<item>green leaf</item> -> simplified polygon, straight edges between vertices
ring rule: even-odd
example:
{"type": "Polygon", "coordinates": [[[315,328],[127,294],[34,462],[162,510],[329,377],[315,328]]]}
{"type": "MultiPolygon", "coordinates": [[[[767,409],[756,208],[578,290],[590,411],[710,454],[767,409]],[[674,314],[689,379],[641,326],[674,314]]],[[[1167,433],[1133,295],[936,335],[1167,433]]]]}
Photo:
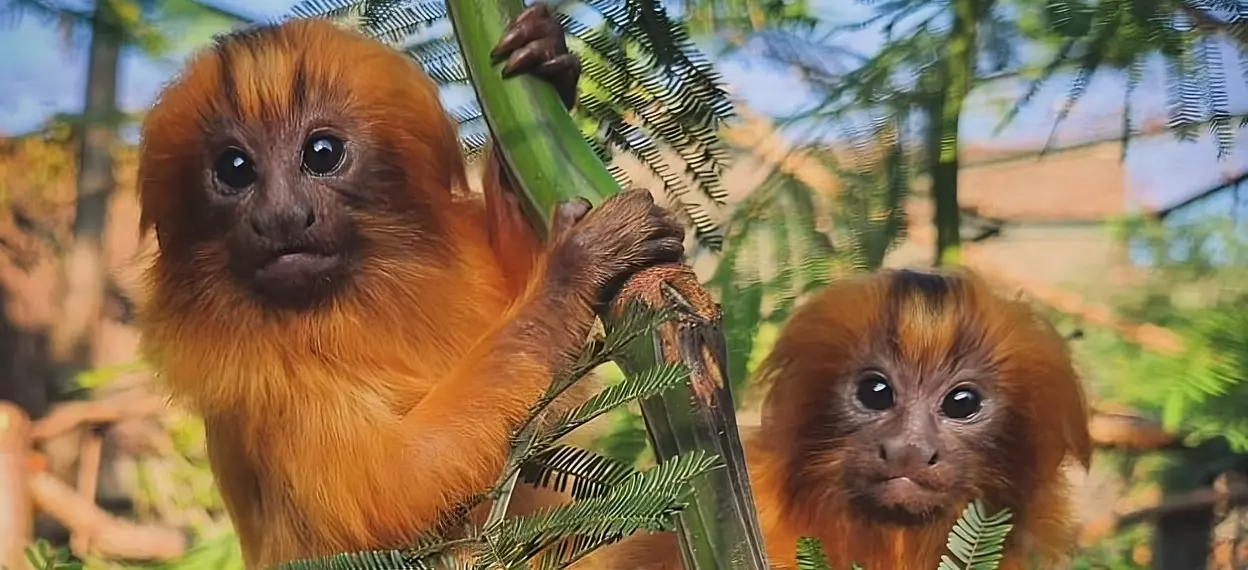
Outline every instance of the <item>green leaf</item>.
{"type": "Polygon", "coordinates": [[[691,480],[719,466],[718,459],[703,453],[693,453],[686,456],[675,457],[644,472],[634,473],[602,495],[578,501],[568,505],[544,509],[534,514],[502,520],[483,530],[489,546],[476,561],[476,568],[484,569],[494,564],[510,565],[518,561],[527,560],[563,539],[577,536],[579,547],[557,555],[578,558],[590,549],[618,540],[639,530],[658,531],[673,531],[671,516],[683,507],[689,493],[691,480]]]}
{"type": "Polygon", "coordinates": [[[999,565],[1003,557],[1004,547],[1006,537],[1013,527],[1009,522],[1012,516],[1010,512],[1004,509],[990,516],[986,515],[986,508],[980,500],[975,500],[968,505],[948,537],[947,547],[957,560],[957,563],[947,555],[942,555],[938,570],[995,570],[999,565]]]}
{"type": "Polygon", "coordinates": [[[688,379],[688,371],[681,365],[673,364],[651,369],[638,374],[628,376],[619,384],[606,388],[581,405],[569,411],[554,422],[554,426],[547,433],[543,434],[545,439],[553,441],[617,406],[633,400],[655,396],[688,379]]]}
{"type": "Polygon", "coordinates": [[[631,466],[587,450],[569,446],[556,446],[544,450],[528,459],[521,469],[521,478],[524,482],[563,493],[568,490],[570,481],[571,495],[577,500],[600,496],[612,487],[636,472],[631,466]]]}
{"type": "Polygon", "coordinates": [[[797,554],[796,558],[798,570],[831,570],[830,566],[820,540],[813,537],[800,537],[797,542],[797,554]]]}

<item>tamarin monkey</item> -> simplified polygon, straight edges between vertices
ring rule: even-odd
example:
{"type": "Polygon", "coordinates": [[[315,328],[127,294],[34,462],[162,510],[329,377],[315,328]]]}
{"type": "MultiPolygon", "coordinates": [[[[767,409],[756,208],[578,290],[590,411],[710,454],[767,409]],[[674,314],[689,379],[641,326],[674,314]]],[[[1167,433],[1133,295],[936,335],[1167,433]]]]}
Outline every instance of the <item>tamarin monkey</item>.
{"type": "MultiPolygon", "coordinates": [[[[775,345],[755,375],[767,390],[760,427],[745,438],[747,462],[767,550],[773,569],[795,569],[796,541],[805,535],[821,539],[833,568],[849,568],[854,561],[868,570],[922,570],[934,568],[946,550],[947,536],[971,499],[983,498],[991,510],[1010,508],[1016,525],[1009,536],[1002,570],[1062,568],[1075,538],[1062,463],[1069,457],[1088,467],[1091,449],[1084,395],[1063,338],[1026,304],[994,295],[983,281],[969,273],[885,271],[831,285],[804,303],[786,323],[775,345]]],[[[674,535],[646,535],[596,553],[586,566],[675,570],[681,568],[674,535]]]]}
{"type": "MultiPolygon", "coordinates": [[[[509,437],[558,372],[572,365],[600,307],[625,278],[647,267],[682,259],[684,230],[645,190],[627,191],[591,210],[584,200],[559,206],[550,242],[528,265],[502,263],[503,257],[528,255],[537,242],[505,221],[520,219],[505,203],[489,207],[469,191],[454,124],[440,105],[437,87],[410,59],[387,46],[323,20],[299,20],[227,35],[191,59],[181,77],[166,87],[143,124],[139,182],[142,227],[154,230],[158,243],[140,315],[144,354],[176,398],[203,417],[211,466],[250,569],[340,552],[400,547],[495,481],[509,451],[509,437]]],[[[507,71],[546,74],[569,103],[578,68],[548,7],[537,4],[517,20],[494,52],[507,71]]],[[[504,194],[487,180],[486,197],[504,194]]]]}

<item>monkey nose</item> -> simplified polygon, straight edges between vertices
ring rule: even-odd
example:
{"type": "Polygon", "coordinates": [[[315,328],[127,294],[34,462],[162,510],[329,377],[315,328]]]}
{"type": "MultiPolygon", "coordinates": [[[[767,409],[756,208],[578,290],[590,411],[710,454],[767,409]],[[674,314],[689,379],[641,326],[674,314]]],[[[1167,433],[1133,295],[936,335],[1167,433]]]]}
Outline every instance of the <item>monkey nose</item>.
{"type": "Polygon", "coordinates": [[[312,208],[307,205],[287,205],[281,208],[268,208],[255,213],[250,221],[251,228],[259,236],[278,243],[285,243],[296,240],[316,223],[316,217],[312,208]]]}
{"type": "Polygon", "coordinates": [[[934,466],[939,462],[939,451],[935,446],[925,442],[920,442],[900,440],[888,440],[879,446],[878,455],[888,469],[891,476],[901,476],[934,466]]]}

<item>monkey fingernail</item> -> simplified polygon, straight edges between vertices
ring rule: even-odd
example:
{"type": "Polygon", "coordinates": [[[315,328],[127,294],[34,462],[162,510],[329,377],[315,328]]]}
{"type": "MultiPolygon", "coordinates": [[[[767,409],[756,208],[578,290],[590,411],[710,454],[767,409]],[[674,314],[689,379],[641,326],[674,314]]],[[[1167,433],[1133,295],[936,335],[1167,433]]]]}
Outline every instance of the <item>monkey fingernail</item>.
{"type": "Polygon", "coordinates": [[[684,248],[682,240],[674,238],[665,238],[651,242],[645,248],[646,254],[646,258],[654,263],[668,263],[681,261],[684,254],[684,248]]]}
{"type": "Polygon", "coordinates": [[[555,57],[550,42],[543,41],[530,43],[512,52],[503,71],[512,75],[529,72],[536,70],[540,64],[555,57]]]}
{"type": "Polygon", "coordinates": [[[490,54],[493,63],[497,64],[505,59],[514,51],[519,47],[524,44],[526,34],[524,29],[518,28],[513,28],[506,32],[502,39],[498,42],[490,54]]]}

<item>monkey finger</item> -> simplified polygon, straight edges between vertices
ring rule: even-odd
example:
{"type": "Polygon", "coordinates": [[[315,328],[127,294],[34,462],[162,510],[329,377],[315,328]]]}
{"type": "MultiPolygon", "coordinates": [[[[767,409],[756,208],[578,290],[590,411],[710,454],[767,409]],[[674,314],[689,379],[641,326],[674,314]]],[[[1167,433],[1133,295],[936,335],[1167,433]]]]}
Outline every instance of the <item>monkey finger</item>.
{"type": "Polygon", "coordinates": [[[588,200],[582,197],[578,197],[572,200],[558,204],[551,224],[551,238],[556,238],[565,234],[591,211],[592,206],[588,200]]]}
{"type": "Polygon", "coordinates": [[[529,43],[512,52],[508,57],[502,71],[503,77],[511,77],[523,73],[528,73],[534,71],[544,62],[557,58],[559,56],[554,40],[544,39],[529,43]]]}
{"type": "Polygon", "coordinates": [[[674,263],[683,260],[684,248],[683,240],[675,237],[665,237],[665,238],[649,241],[643,245],[643,258],[650,264],[674,263]]]}
{"type": "Polygon", "coordinates": [[[525,45],[546,38],[562,38],[563,31],[561,26],[551,18],[549,7],[542,5],[545,9],[544,13],[535,5],[524,12],[513,22],[509,25],[504,34],[491,52],[492,62],[497,63],[504,59],[507,55],[525,45]]]}
{"type": "Polygon", "coordinates": [[[527,8],[516,18],[515,23],[525,23],[537,21],[551,20],[554,12],[548,3],[544,2],[535,2],[527,8]]]}
{"type": "Polygon", "coordinates": [[[533,70],[533,73],[544,77],[559,78],[579,75],[581,71],[581,64],[579,59],[575,54],[569,53],[566,53],[556,56],[541,63],[533,70]]]}
{"type": "Polygon", "coordinates": [[[648,225],[651,229],[650,234],[653,237],[672,237],[683,240],[685,233],[684,225],[669,211],[659,206],[653,206],[647,221],[648,225]]]}
{"type": "Polygon", "coordinates": [[[492,63],[496,64],[503,60],[518,48],[530,41],[531,31],[523,27],[516,26],[508,29],[504,35],[492,50],[490,54],[492,63]]]}
{"type": "Polygon", "coordinates": [[[562,90],[570,88],[574,95],[581,71],[581,65],[578,57],[574,54],[566,53],[540,63],[530,72],[535,75],[541,77],[553,83],[562,90]]]}

